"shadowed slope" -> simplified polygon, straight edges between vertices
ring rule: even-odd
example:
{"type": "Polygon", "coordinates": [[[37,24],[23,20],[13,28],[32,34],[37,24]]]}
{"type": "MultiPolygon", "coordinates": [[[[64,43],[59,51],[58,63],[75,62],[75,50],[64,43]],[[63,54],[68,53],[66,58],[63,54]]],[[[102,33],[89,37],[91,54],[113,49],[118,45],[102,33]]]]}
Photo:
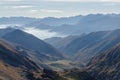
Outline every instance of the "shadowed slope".
{"type": "Polygon", "coordinates": [[[88,65],[88,70],[91,74],[91,75],[95,77],[99,80],[119,80],[120,78],[120,44],[117,45],[110,49],[96,56],[92,59],[88,65]]]}

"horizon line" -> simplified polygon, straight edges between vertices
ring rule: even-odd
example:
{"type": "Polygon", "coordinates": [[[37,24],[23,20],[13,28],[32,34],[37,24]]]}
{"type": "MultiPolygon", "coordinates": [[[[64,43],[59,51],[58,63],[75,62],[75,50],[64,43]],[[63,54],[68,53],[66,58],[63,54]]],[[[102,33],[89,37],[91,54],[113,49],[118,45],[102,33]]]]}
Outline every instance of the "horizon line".
{"type": "Polygon", "coordinates": [[[19,17],[30,18],[34,18],[38,19],[42,18],[40,19],[44,18],[42,19],[47,18],[59,18],[57,19],[62,18],[66,18],[73,17],[82,16],[95,15],[120,15],[120,13],[91,13],[87,14],[83,15],[84,14],[75,15],[71,16],[73,15],[69,16],[63,16],[59,17],[53,16],[39,17],[35,17],[23,16],[2,16],[4,17],[1,16],[0,18],[12,18],[17,17],[15,18],[19,17]]]}

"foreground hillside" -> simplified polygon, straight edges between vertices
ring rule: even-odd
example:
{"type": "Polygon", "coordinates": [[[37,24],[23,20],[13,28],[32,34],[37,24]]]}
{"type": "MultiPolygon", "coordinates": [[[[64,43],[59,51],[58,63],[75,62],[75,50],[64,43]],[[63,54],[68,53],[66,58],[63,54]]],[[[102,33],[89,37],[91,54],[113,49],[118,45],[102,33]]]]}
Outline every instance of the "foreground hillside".
{"type": "Polygon", "coordinates": [[[32,61],[26,56],[24,56],[24,53],[20,53],[22,52],[17,51],[10,45],[6,42],[2,40],[0,40],[0,79],[5,80],[20,80],[24,78],[26,73],[26,72],[23,71],[27,71],[31,70],[36,71],[41,71],[40,67],[32,61]]]}
{"type": "Polygon", "coordinates": [[[14,67],[11,66],[1,61],[0,62],[0,80],[19,80],[23,79],[24,75],[22,78],[21,75],[19,73],[22,69],[14,67]]]}
{"type": "Polygon", "coordinates": [[[24,52],[25,50],[23,49],[23,52],[18,51],[13,48],[9,43],[3,40],[0,40],[0,80],[27,80],[25,79],[32,80],[64,80],[64,78],[60,77],[56,72],[48,69],[44,69],[44,67],[42,67],[34,62],[34,60],[29,58],[29,56],[26,56],[28,55],[24,52]]]}
{"type": "Polygon", "coordinates": [[[32,35],[17,29],[3,29],[5,30],[0,30],[5,33],[1,35],[0,44],[0,79],[3,80],[119,80],[120,72],[120,53],[120,31],[119,29],[111,31],[107,31],[93,32],[92,33],[80,36],[70,36],[66,38],[54,38],[60,42],[61,43],[66,42],[68,43],[61,45],[65,48],[66,46],[69,52],[67,55],[77,55],[77,57],[72,56],[73,59],[78,61],[78,62],[70,60],[69,57],[65,58],[63,54],[61,52],[45,42],[37,38],[32,35]],[[86,60],[86,57],[89,62],[86,66],[86,67],[82,65],[81,64],[82,59],[86,60]],[[76,54],[73,54],[73,52],[76,52],[76,54]],[[82,51],[83,52],[85,53],[83,55],[82,51]],[[79,53],[80,54],[82,55],[80,57],[79,53]]]}
{"type": "MultiPolygon", "coordinates": [[[[16,50],[14,46],[9,44],[12,44],[10,43],[9,42],[4,40],[0,40],[0,79],[3,80],[83,80],[87,79],[84,77],[87,75],[88,76],[87,78],[88,79],[92,80],[96,80],[90,76],[89,75],[88,77],[89,74],[82,72],[78,70],[79,71],[75,70],[70,70],[59,72],[54,71],[49,68],[41,66],[34,60],[36,59],[28,55],[32,53],[26,53],[27,50],[23,48],[22,51],[16,50]]],[[[43,61],[42,64],[44,64],[43,61]]]]}
{"type": "Polygon", "coordinates": [[[3,40],[0,40],[0,74],[0,79],[3,80],[27,80],[25,79],[32,80],[119,80],[120,68],[120,62],[119,64],[120,58],[120,44],[119,44],[112,48],[100,54],[95,56],[90,62],[85,69],[70,69],[62,71],[59,71],[57,72],[47,68],[45,68],[37,64],[36,63],[34,60],[29,58],[29,56],[27,56],[27,54],[16,50],[16,49],[7,42],[3,40]]]}
{"type": "Polygon", "coordinates": [[[88,65],[88,70],[92,76],[97,78],[99,80],[119,80],[120,78],[120,44],[117,45],[110,49],[96,56],[92,59],[88,65]]]}

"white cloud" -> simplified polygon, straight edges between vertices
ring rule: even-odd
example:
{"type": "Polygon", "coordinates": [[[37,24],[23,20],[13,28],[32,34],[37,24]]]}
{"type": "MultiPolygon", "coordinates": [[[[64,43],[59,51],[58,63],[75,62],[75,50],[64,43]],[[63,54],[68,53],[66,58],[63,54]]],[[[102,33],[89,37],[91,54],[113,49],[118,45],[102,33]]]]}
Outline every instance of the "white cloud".
{"type": "Polygon", "coordinates": [[[120,2],[120,0],[101,0],[99,1],[106,2],[120,2]]]}
{"type": "Polygon", "coordinates": [[[0,29],[6,28],[8,28],[6,27],[10,25],[0,25],[0,29]]]}
{"type": "Polygon", "coordinates": [[[17,8],[15,9],[20,8],[30,8],[34,6],[12,6],[12,8],[17,8]]]}
{"type": "Polygon", "coordinates": [[[39,10],[42,12],[53,13],[63,13],[63,11],[61,10],[54,10],[50,9],[52,10],[48,9],[43,9],[39,10]]]}
{"type": "Polygon", "coordinates": [[[36,10],[32,9],[34,10],[30,10],[27,12],[34,13],[42,12],[45,13],[63,13],[63,11],[61,10],[54,10],[50,9],[52,10],[48,9],[40,9],[38,10],[34,9],[36,10]]]}
{"type": "Polygon", "coordinates": [[[104,3],[103,6],[115,6],[117,4],[115,3],[104,3]]]}
{"type": "Polygon", "coordinates": [[[3,1],[16,1],[14,2],[19,1],[24,1],[22,0],[0,0],[3,1]]]}
{"type": "Polygon", "coordinates": [[[39,10],[29,10],[30,13],[35,13],[39,12],[39,10]]]}
{"type": "Polygon", "coordinates": [[[49,1],[62,2],[120,2],[120,0],[42,0],[45,1],[49,1]]]}
{"type": "Polygon", "coordinates": [[[44,30],[33,28],[26,28],[24,31],[34,35],[39,38],[42,39],[44,39],[54,37],[64,37],[67,36],[56,32],[51,32],[48,30],[44,30]]]}

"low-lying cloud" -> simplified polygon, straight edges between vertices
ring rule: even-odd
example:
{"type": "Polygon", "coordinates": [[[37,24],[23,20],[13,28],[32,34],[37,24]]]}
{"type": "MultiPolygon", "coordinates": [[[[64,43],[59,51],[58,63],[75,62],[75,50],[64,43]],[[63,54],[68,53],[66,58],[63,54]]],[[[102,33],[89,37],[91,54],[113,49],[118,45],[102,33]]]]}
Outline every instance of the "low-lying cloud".
{"type": "Polygon", "coordinates": [[[40,39],[44,39],[54,37],[65,37],[66,35],[55,32],[51,32],[50,30],[43,30],[35,28],[26,28],[24,31],[26,32],[34,35],[40,39]]]}

